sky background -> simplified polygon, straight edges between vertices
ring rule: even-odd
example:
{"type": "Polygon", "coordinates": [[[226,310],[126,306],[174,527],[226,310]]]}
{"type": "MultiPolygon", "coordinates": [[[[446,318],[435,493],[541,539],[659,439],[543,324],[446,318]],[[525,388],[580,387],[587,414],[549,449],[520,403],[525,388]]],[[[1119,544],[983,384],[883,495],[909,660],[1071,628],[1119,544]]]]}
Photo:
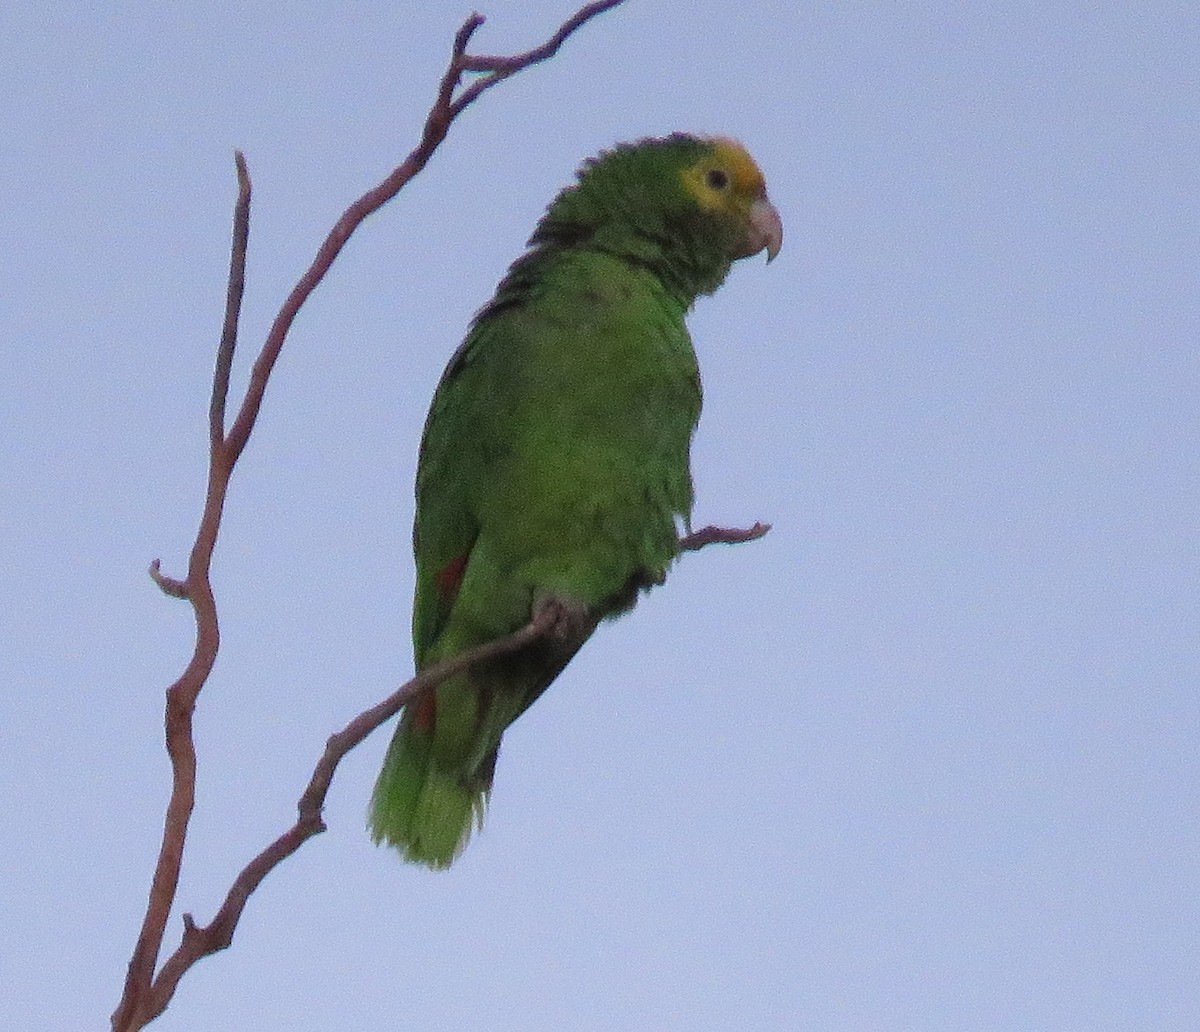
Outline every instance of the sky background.
{"type": "MultiPolygon", "coordinates": [[[[506,739],[486,828],[447,874],[408,867],[365,835],[365,805],[390,731],[377,733],[343,763],[327,801],[328,830],[274,872],[250,902],[232,948],[192,969],[156,1030],[477,1029],[498,1032],[1193,1030],[1200,1027],[1200,642],[1200,215],[1200,9],[1193,3],[673,3],[632,0],[577,34],[554,61],[499,86],[463,117],[424,174],[362,228],[295,324],[231,491],[213,572],[225,637],[197,714],[198,800],[178,903],[206,922],[244,862],[285,827],[327,735],[409,676],[411,482],[424,410],[444,363],[543,210],[583,158],[616,141],[681,129],[738,136],[758,158],[787,229],[779,261],[746,260],[692,315],[707,405],[693,451],[698,523],[774,523],[765,541],[690,555],[632,615],[603,629],[506,739]]],[[[208,392],[226,278],[235,147],[245,150],[256,189],[237,389],[277,307],[337,215],[414,144],[465,4],[73,4],[49,2],[0,9],[0,234],[0,465],[0,1028],[106,1029],[141,918],[170,776],[161,740],[162,693],[191,654],[191,610],[159,594],[144,573],[153,556],[181,576],[203,498],[208,392]]],[[[544,39],[574,5],[487,0],[478,51],[519,51],[544,39]]]]}

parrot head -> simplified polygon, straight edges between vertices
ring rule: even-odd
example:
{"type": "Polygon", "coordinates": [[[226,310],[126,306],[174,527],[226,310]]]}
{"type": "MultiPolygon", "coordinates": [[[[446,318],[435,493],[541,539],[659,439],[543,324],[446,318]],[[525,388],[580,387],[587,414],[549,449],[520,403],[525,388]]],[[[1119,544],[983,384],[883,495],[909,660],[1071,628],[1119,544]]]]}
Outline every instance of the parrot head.
{"type": "Polygon", "coordinates": [[[774,259],[781,249],[783,231],[780,216],[768,198],[764,177],[753,159],[741,144],[731,139],[719,138],[707,141],[709,151],[682,171],[681,177],[686,190],[701,208],[715,219],[727,219],[734,228],[740,243],[733,258],[750,257],[766,249],[768,262],[774,259]]]}
{"type": "Polygon", "coordinates": [[[764,177],[748,151],[738,142],[724,137],[704,138],[680,133],[620,145],[589,160],[579,171],[576,182],[553,201],[530,241],[531,246],[585,246],[607,251],[654,270],[686,299],[715,290],[723,281],[733,261],[766,251],[769,262],[782,248],[782,220],[767,195],[764,177]]]}

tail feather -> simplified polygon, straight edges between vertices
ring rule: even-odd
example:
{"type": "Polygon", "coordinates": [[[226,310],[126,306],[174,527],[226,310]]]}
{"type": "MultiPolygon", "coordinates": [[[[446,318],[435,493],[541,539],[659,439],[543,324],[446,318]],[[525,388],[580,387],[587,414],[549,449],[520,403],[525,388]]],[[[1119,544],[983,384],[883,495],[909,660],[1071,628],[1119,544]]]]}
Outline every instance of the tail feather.
{"type": "Polygon", "coordinates": [[[464,784],[458,776],[444,772],[435,762],[430,764],[414,810],[405,852],[406,859],[438,869],[447,868],[465,847],[472,832],[481,828],[488,798],[488,789],[464,784]]]}
{"type": "Polygon", "coordinates": [[[465,846],[473,830],[481,826],[490,788],[490,764],[487,778],[476,776],[464,778],[462,770],[446,770],[432,753],[432,733],[414,727],[409,720],[403,720],[390,745],[372,796],[369,818],[372,839],[377,844],[386,843],[398,849],[406,859],[436,869],[448,868],[465,846]]]}

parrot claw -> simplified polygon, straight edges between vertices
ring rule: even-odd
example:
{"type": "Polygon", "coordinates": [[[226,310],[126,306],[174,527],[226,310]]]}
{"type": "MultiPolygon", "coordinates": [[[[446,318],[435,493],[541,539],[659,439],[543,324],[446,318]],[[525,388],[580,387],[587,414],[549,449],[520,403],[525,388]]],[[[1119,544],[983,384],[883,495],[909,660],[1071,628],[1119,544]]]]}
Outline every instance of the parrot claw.
{"type": "Polygon", "coordinates": [[[586,638],[594,627],[597,620],[585,604],[576,599],[553,595],[547,595],[536,599],[533,608],[533,619],[548,626],[547,636],[560,641],[576,641],[586,638]]]}

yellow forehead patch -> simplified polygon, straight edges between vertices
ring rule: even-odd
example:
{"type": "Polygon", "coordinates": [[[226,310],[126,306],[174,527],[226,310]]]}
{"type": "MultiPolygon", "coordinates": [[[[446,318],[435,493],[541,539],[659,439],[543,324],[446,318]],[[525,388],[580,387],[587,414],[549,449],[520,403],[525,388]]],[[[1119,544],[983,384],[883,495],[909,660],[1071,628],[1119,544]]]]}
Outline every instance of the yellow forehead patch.
{"type": "Polygon", "coordinates": [[[764,176],[748,152],[738,141],[727,138],[710,139],[711,151],[682,173],[685,187],[707,209],[745,206],[766,193],[764,176]],[[719,176],[714,180],[713,173],[723,172],[728,181],[723,186],[719,176]]]}

